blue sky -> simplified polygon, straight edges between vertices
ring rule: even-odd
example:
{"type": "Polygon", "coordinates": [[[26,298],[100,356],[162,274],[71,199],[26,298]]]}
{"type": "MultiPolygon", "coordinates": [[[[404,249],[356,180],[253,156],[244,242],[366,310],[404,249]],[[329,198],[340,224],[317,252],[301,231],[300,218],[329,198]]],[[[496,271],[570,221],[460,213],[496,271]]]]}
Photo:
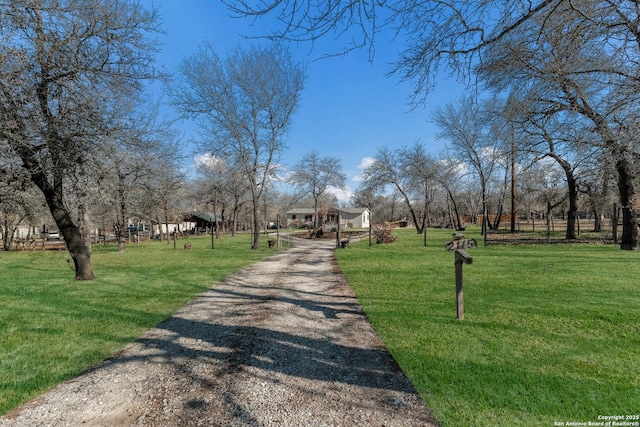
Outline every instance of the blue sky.
{"type": "MultiPolygon", "coordinates": [[[[285,167],[292,167],[307,153],[315,149],[325,156],[339,156],[348,179],[348,190],[355,190],[359,184],[357,180],[363,160],[374,155],[377,147],[384,146],[394,148],[420,141],[435,155],[443,150],[443,144],[434,140],[436,130],[428,120],[432,110],[459,96],[460,88],[454,81],[443,81],[428,98],[426,107],[410,111],[408,101],[413,87],[408,83],[399,83],[398,78],[385,76],[402,45],[390,43],[391,35],[383,32],[378,36],[375,55],[371,63],[366,50],[352,52],[348,55],[321,59],[325,54],[338,52],[344,47],[342,42],[331,39],[324,39],[314,45],[295,45],[290,47],[297,60],[307,64],[307,80],[298,111],[293,117],[283,161],[285,167]]],[[[265,20],[251,26],[251,20],[233,18],[218,0],[155,0],[154,4],[161,14],[163,34],[158,36],[162,51],[158,58],[158,65],[173,73],[183,57],[194,52],[203,41],[213,42],[223,57],[226,49],[239,45],[246,45],[257,42],[246,39],[242,35],[262,35],[268,32],[272,23],[265,20]]],[[[187,152],[189,139],[196,136],[194,126],[185,122],[178,122],[177,126],[184,133],[183,140],[187,152]]]]}

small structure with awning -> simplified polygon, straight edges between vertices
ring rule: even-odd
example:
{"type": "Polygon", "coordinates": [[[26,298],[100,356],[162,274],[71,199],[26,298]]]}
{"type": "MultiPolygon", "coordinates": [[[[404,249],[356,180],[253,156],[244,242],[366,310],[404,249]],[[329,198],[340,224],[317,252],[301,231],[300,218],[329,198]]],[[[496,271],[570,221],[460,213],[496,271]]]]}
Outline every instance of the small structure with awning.
{"type": "Polygon", "coordinates": [[[223,219],[219,215],[215,215],[210,212],[206,212],[195,211],[184,214],[184,222],[189,222],[192,230],[184,230],[187,231],[191,231],[197,234],[206,232],[211,229],[212,224],[216,224],[216,227],[222,227],[223,219]]]}

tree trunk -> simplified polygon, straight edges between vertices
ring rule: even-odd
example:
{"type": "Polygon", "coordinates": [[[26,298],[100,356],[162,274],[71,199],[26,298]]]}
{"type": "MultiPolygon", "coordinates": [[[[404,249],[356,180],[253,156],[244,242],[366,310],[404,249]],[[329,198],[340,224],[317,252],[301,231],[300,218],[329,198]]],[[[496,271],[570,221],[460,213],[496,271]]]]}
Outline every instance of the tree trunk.
{"type": "MultiPolygon", "coordinates": [[[[65,206],[63,194],[63,180],[62,173],[55,173],[53,179],[53,183],[50,183],[46,176],[42,171],[36,170],[32,166],[31,180],[42,192],[45,198],[47,205],[58,228],[63,237],[68,250],[73,260],[75,269],[75,280],[91,280],[95,278],[90,261],[91,255],[91,244],[89,239],[85,240],[79,227],[74,223],[71,211],[65,206]]],[[[22,158],[29,167],[35,164],[34,160],[26,153],[22,158]]]]}
{"type": "Polygon", "coordinates": [[[486,192],[486,184],[483,179],[481,183],[482,189],[482,214],[483,216],[481,228],[481,234],[483,237],[484,245],[487,246],[487,232],[489,222],[488,213],[487,199],[486,192]]]}
{"type": "Polygon", "coordinates": [[[82,235],[80,230],[73,221],[71,213],[64,205],[62,201],[62,196],[52,190],[43,191],[52,215],[65,241],[66,245],[73,260],[75,269],[75,280],[91,280],[95,278],[90,261],[91,253],[91,249],[90,242],[82,238],[82,235]]]}
{"type": "Polygon", "coordinates": [[[8,239],[8,231],[9,225],[7,217],[5,216],[4,220],[4,224],[2,232],[3,245],[3,249],[7,252],[10,248],[10,245],[8,239]]]}
{"type": "Polygon", "coordinates": [[[567,213],[567,223],[566,234],[565,236],[566,240],[576,240],[576,223],[578,212],[577,200],[578,198],[578,193],[576,180],[573,173],[566,173],[568,188],[569,209],[567,213]]]}
{"type": "Polygon", "coordinates": [[[551,216],[552,206],[550,201],[547,202],[546,217],[546,242],[550,244],[551,234],[551,216]]]}
{"type": "Polygon", "coordinates": [[[451,200],[453,207],[454,212],[455,214],[456,226],[456,230],[461,231],[465,227],[463,227],[459,211],[457,204],[454,199],[452,193],[448,190],[450,200],[451,200]]]}
{"type": "Polygon", "coordinates": [[[602,219],[601,213],[598,207],[594,206],[593,205],[592,210],[594,217],[594,226],[593,231],[596,232],[602,232],[603,228],[602,219]]]}
{"type": "Polygon", "coordinates": [[[516,161],[515,138],[512,134],[511,153],[511,162],[510,169],[511,177],[511,188],[510,186],[511,194],[511,206],[510,229],[510,233],[515,233],[516,229],[516,175],[515,171],[516,161]]]}
{"type": "Polygon", "coordinates": [[[497,231],[500,226],[501,222],[504,208],[504,203],[501,201],[498,206],[496,217],[493,223],[493,229],[497,231]]]}
{"type": "Polygon", "coordinates": [[[588,192],[589,198],[589,205],[591,213],[594,218],[594,225],[593,232],[602,232],[602,226],[603,228],[602,219],[602,214],[601,207],[599,201],[595,197],[594,192],[588,192]]]}
{"type": "Polygon", "coordinates": [[[622,211],[622,223],[621,249],[626,250],[638,250],[638,228],[636,214],[636,210],[634,204],[635,199],[634,176],[632,166],[627,157],[621,154],[616,163],[616,169],[618,173],[618,184],[620,195],[620,200],[622,211]]]}
{"type": "Polygon", "coordinates": [[[169,245],[170,241],[170,236],[169,225],[168,212],[168,208],[165,204],[163,211],[164,215],[165,227],[165,234],[167,245],[169,245]]]}
{"type": "Polygon", "coordinates": [[[221,228],[222,226],[221,232],[224,234],[228,233],[227,232],[227,223],[225,214],[226,210],[226,206],[225,203],[223,203],[221,209],[221,216],[220,214],[221,220],[221,228]]]}
{"type": "Polygon", "coordinates": [[[318,229],[318,196],[315,194],[313,195],[314,199],[314,222],[313,227],[314,231],[318,229]]]}
{"type": "Polygon", "coordinates": [[[408,197],[402,192],[401,193],[404,199],[406,205],[409,210],[416,229],[416,231],[418,235],[422,234],[424,227],[425,226],[421,225],[408,197]]]}
{"type": "Polygon", "coordinates": [[[425,182],[424,195],[424,201],[422,219],[422,228],[424,236],[424,246],[428,245],[427,244],[426,228],[427,228],[429,213],[429,203],[430,205],[428,184],[425,182]]]}
{"type": "Polygon", "coordinates": [[[505,205],[505,201],[507,192],[509,185],[509,171],[508,168],[505,172],[502,189],[500,193],[500,197],[498,203],[497,213],[496,217],[493,222],[493,229],[498,230],[501,224],[505,205]]]}
{"type": "Polygon", "coordinates": [[[237,227],[237,222],[239,209],[239,205],[238,198],[236,198],[234,202],[234,205],[232,213],[231,236],[235,238],[237,227]]]}
{"type": "Polygon", "coordinates": [[[567,213],[567,223],[565,236],[566,240],[576,240],[576,220],[578,212],[578,204],[577,206],[578,195],[577,182],[570,164],[566,161],[558,156],[552,155],[563,169],[567,182],[568,189],[569,209],[567,213]]]}
{"type": "MultiPolygon", "coordinates": [[[[217,212],[217,205],[218,204],[214,203],[212,204],[213,218],[212,227],[216,227],[215,228],[215,239],[219,239],[220,235],[219,234],[219,224],[218,224],[216,212],[217,212]]],[[[212,233],[214,233],[214,229],[212,228],[212,233]]]]}
{"type": "Polygon", "coordinates": [[[259,207],[257,203],[254,203],[253,206],[253,236],[251,249],[256,250],[260,249],[260,230],[259,221],[260,223],[259,216],[259,207]]]}
{"type": "Polygon", "coordinates": [[[126,242],[127,218],[126,199],[126,191],[124,185],[124,177],[118,174],[118,189],[117,193],[119,209],[118,226],[119,233],[118,234],[118,252],[125,252],[126,242]]]}

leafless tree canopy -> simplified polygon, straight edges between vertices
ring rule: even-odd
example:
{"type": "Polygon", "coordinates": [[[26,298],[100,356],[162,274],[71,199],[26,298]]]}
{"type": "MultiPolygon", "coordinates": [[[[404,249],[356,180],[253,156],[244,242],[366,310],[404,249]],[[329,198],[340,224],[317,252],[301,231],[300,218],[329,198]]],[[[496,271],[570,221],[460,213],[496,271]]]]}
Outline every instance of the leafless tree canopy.
{"type": "Polygon", "coordinates": [[[68,194],[83,190],[79,187],[90,163],[95,162],[103,145],[111,143],[110,134],[129,125],[127,116],[141,87],[141,80],[154,77],[153,64],[156,47],[148,35],[157,29],[155,12],[143,9],[138,3],[126,1],[58,0],[0,0],[0,137],[6,144],[9,155],[16,156],[32,182],[40,189],[65,240],[75,264],[77,279],[92,279],[93,274],[90,262],[90,245],[84,238],[81,226],[72,214],[68,194]]]}
{"type": "Polygon", "coordinates": [[[373,161],[363,171],[363,182],[361,188],[361,193],[384,193],[388,187],[398,193],[409,213],[418,233],[422,233],[427,225],[429,206],[433,198],[433,186],[435,182],[435,162],[426,152],[424,146],[416,142],[410,147],[405,146],[395,150],[385,147],[379,147],[373,161]]]}
{"type": "MultiPolygon", "coordinates": [[[[290,180],[293,184],[299,187],[301,195],[306,194],[312,196],[314,203],[314,212],[318,212],[318,200],[331,187],[340,189],[344,187],[346,182],[346,175],[342,170],[341,159],[331,156],[322,156],[315,150],[304,156],[298,164],[293,168],[290,180]]],[[[317,228],[318,217],[314,216],[316,222],[315,227],[317,228]]]]}
{"type": "Polygon", "coordinates": [[[356,48],[368,48],[372,57],[375,51],[375,43],[381,30],[385,27],[391,29],[396,41],[404,44],[404,49],[391,71],[402,79],[415,82],[413,101],[423,102],[426,95],[433,87],[435,78],[442,67],[451,74],[461,78],[471,77],[473,63],[481,61],[484,50],[518,29],[531,18],[551,13],[559,0],[543,0],[535,2],[522,0],[502,1],[467,0],[423,1],[407,0],[398,2],[325,0],[316,2],[289,0],[256,1],[238,0],[223,0],[235,15],[257,19],[267,16],[280,23],[267,37],[297,41],[313,41],[325,36],[344,40],[343,50],[335,53],[344,53],[356,48]]]}
{"type": "Polygon", "coordinates": [[[285,147],[284,140],[292,115],[297,107],[305,76],[303,67],[293,61],[288,51],[278,44],[267,47],[252,47],[248,50],[232,49],[225,58],[221,58],[211,44],[204,44],[200,50],[184,59],[179,69],[180,76],[171,90],[172,103],[186,116],[200,120],[202,132],[201,148],[213,154],[226,157],[240,168],[245,175],[251,193],[254,210],[254,236],[252,246],[257,249],[259,245],[259,221],[258,210],[261,198],[276,168],[279,157],[285,147]]]}

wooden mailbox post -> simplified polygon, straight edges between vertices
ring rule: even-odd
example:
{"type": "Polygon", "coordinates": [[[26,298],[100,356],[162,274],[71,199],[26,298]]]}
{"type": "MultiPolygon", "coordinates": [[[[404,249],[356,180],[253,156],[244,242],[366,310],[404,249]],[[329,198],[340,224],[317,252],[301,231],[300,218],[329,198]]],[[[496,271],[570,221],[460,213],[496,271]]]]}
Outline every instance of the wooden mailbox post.
{"type": "Polygon", "coordinates": [[[455,251],[454,265],[455,263],[456,309],[457,317],[460,321],[464,319],[464,307],[463,284],[463,264],[472,264],[473,258],[466,253],[465,249],[472,249],[477,247],[477,242],[473,239],[464,239],[462,234],[454,234],[454,241],[448,242],[445,246],[448,251],[455,251]]]}

